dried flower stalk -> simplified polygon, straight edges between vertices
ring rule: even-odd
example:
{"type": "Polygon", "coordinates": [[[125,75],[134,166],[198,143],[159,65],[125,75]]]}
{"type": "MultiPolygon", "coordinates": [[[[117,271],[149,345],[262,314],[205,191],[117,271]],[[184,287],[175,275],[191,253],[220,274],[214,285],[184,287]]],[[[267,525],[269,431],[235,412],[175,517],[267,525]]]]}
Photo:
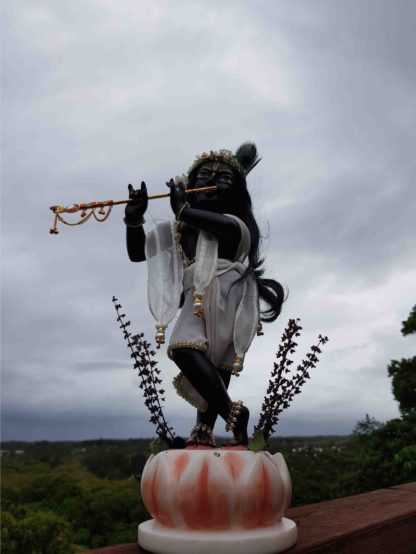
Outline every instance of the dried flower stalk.
{"type": "Polygon", "coordinates": [[[123,332],[123,336],[131,352],[130,356],[134,361],[134,369],[138,369],[138,375],[140,379],[139,388],[143,391],[144,403],[151,414],[149,421],[156,426],[156,433],[160,439],[170,446],[174,442],[175,438],[172,427],[169,426],[164,416],[161,404],[166,399],[162,396],[165,392],[163,388],[159,388],[162,383],[160,376],[160,370],[155,359],[156,352],[150,349],[152,345],[144,339],[144,333],[139,333],[133,336],[127,329],[131,324],[131,321],[124,322],[126,315],[120,313],[122,306],[114,295],[112,301],[113,301],[117,314],[117,319],[123,332]]]}
{"type": "Polygon", "coordinates": [[[280,416],[284,409],[288,408],[294,397],[301,392],[301,388],[310,377],[309,370],[315,367],[319,360],[317,355],[321,353],[320,346],[324,345],[329,339],[325,336],[319,335],[317,344],[312,346],[306,356],[293,371],[290,366],[294,363],[290,356],[294,354],[298,344],[294,339],[300,336],[301,327],[299,318],[295,319],[290,319],[283,333],[276,357],[278,361],[274,363],[265,397],[263,403],[258,423],[254,428],[255,432],[261,431],[266,442],[274,432],[280,416]]]}

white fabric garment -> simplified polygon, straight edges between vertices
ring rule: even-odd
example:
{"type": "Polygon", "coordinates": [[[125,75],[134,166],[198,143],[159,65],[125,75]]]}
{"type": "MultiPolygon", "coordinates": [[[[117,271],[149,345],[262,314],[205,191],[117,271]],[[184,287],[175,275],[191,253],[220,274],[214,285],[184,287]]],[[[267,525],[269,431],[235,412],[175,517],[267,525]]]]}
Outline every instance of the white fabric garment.
{"type": "Polygon", "coordinates": [[[183,270],[182,262],[179,258],[176,248],[175,238],[175,222],[163,222],[146,235],[145,252],[148,268],[148,301],[151,312],[157,323],[157,326],[167,327],[175,316],[179,307],[182,288],[183,270]]]}
{"type": "MultiPolygon", "coordinates": [[[[208,357],[216,367],[223,365],[231,366],[236,355],[243,360],[256,332],[259,315],[259,306],[257,285],[254,274],[250,273],[244,281],[233,287],[233,283],[245,272],[247,267],[244,263],[250,248],[251,237],[245,224],[236,216],[225,214],[237,221],[241,231],[240,243],[234,260],[217,258],[218,240],[213,235],[200,230],[198,237],[195,262],[184,269],[176,248],[174,224],[162,223],[146,236],[146,257],[148,261],[148,296],[150,309],[158,325],[167,326],[174,317],[179,306],[181,291],[185,292],[185,303],[175,327],[169,348],[186,343],[190,347],[206,351],[208,357]],[[203,296],[203,321],[192,314],[192,299],[194,292],[203,296]],[[233,348],[227,348],[226,340],[231,342],[233,348]]],[[[173,381],[179,394],[184,397],[193,405],[205,412],[207,404],[193,388],[182,373],[173,381]]]]}

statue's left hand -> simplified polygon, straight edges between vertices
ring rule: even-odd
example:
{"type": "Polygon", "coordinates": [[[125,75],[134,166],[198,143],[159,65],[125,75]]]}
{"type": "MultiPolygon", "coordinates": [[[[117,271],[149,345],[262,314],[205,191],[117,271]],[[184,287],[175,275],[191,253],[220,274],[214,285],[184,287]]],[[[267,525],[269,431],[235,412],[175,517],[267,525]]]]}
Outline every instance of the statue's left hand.
{"type": "Polygon", "coordinates": [[[173,213],[176,215],[181,208],[185,205],[186,201],[185,185],[183,182],[175,183],[173,179],[169,179],[171,180],[165,184],[170,188],[170,202],[173,213]]]}

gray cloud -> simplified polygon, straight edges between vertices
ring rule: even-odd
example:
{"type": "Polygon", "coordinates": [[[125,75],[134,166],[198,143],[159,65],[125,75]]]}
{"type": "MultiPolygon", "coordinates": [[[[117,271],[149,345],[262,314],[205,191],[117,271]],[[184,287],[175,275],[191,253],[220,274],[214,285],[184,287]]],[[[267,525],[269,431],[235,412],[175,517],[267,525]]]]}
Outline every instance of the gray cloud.
{"type": "MultiPolygon", "coordinates": [[[[348,432],[367,411],[381,420],[398,415],[385,370],[390,359],[413,354],[412,339],[400,337],[400,324],[414,303],[416,274],[413,174],[415,133],[414,2],[403,0],[394,4],[385,0],[350,1],[226,3],[179,2],[76,2],[66,3],[24,1],[3,4],[3,175],[2,206],[3,298],[2,361],[4,437],[12,438],[75,438],[147,436],[152,433],[115,317],[111,296],[118,296],[134,326],[151,338],[155,329],[146,305],[146,267],[127,261],[121,209],[116,208],[107,223],[62,228],[56,238],[48,234],[51,204],[126,197],[127,185],[145,179],[151,191],[163,190],[166,179],[187,170],[197,152],[212,148],[234,148],[248,138],[256,141],[264,159],[248,180],[259,222],[264,232],[267,272],[289,286],[290,293],[280,320],[266,328],[266,336],[253,342],[242,378],[232,384],[232,395],[246,399],[255,420],[281,333],[288,317],[301,316],[305,327],[299,357],[322,331],[331,339],[311,382],[281,422],[281,434],[348,432]]],[[[167,409],[179,432],[186,433],[194,415],[168,384],[177,371],[162,352],[159,357],[167,387],[167,409]]],[[[171,215],[167,202],[152,202],[146,224],[171,215]]]]}

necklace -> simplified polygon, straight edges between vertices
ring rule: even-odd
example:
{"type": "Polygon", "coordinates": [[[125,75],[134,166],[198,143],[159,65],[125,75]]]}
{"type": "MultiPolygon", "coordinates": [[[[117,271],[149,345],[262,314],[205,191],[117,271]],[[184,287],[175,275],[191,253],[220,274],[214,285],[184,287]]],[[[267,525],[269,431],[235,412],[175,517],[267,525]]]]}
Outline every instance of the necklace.
{"type": "Polygon", "coordinates": [[[175,235],[176,249],[182,261],[184,267],[187,267],[194,263],[195,259],[190,260],[185,253],[181,244],[181,236],[182,236],[180,232],[180,221],[176,221],[175,224],[175,235]]]}

